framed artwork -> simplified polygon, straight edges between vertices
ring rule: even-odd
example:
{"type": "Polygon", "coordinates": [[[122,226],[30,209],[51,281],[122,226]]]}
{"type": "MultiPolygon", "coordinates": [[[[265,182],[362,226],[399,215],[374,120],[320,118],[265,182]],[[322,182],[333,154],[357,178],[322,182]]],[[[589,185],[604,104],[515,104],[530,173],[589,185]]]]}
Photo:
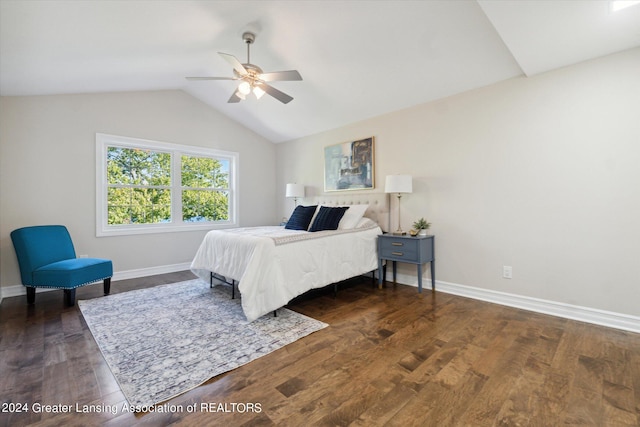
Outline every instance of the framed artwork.
{"type": "Polygon", "coordinates": [[[325,192],[336,191],[374,189],[374,137],[369,138],[328,146],[324,148],[324,166],[325,192]]]}

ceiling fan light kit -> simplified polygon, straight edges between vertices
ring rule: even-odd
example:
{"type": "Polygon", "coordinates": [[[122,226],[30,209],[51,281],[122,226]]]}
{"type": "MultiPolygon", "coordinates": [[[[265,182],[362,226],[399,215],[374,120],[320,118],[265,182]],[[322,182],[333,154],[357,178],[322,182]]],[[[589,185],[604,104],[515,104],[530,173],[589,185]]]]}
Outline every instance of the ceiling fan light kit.
{"type": "Polygon", "coordinates": [[[250,93],[252,88],[250,84],[248,82],[244,81],[238,86],[238,91],[243,94],[246,95],[250,93]]]}
{"type": "Polygon", "coordinates": [[[246,99],[246,96],[253,92],[258,100],[266,93],[286,104],[292,100],[293,98],[265,82],[278,81],[301,81],[302,77],[297,70],[293,70],[264,73],[260,67],[250,63],[250,46],[255,40],[255,34],[251,32],[244,32],[242,37],[247,45],[247,62],[243,64],[234,56],[226,53],[218,52],[220,56],[228,62],[233,68],[234,77],[185,77],[189,80],[242,80],[236,90],[228,100],[229,103],[236,103],[246,99]]]}

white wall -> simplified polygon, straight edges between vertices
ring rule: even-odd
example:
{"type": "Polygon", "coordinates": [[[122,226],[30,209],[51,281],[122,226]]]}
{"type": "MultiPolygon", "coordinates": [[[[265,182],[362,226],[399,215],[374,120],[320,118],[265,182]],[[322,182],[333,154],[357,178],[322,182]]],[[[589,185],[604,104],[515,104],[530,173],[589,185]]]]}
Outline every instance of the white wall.
{"type": "Polygon", "coordinates": [[[60,223],[68,226],[78,253],[113,259],[116,272],[135,270],[190,262],[205,232],[197,231],[96,238],[95,232],[95,132],[239,152],[240,226],[272,224],[278,220],[275,198],[275,148],[273,144],[182,91],[146,92],[23,97],[1,97],[0,103],[0,284],[4,287],[20,284],[19,271],[9,234],[14,229],[29,225],[60,223]]]}
{"type": "MultiPolygon", "coordinates": [[[[640,122],[640,49],[636,49],[529,78],[523,77],[351,125],[277,146],[277,187],[281,216],[288,216],[293,205],[283,195],[286,182],[306,183],[308,193],[323,193],[323,146],[375,136],[376,191],[384,191],[384,179],[387,174],[404,173],[414,176],[414,193],[402,198],[402,228],[409,229],[413,221],[423,216],[433,223],[431,232],[436,235],[437,280],[636,316],[640,315],[640,122]],[[502,265],[513,266],[513,279],[502,279],[502,265]]],[[[413,266],[403,265],[401,272],[415,274],[413,266]]]]}

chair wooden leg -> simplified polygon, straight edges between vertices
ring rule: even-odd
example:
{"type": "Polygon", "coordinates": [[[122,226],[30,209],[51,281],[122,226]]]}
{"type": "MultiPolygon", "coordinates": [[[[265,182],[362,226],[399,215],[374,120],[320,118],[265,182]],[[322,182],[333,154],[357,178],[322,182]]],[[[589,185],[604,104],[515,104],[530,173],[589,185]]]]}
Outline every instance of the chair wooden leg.
{"type": "Polygon", "coordinates": [[[103,282],[104,291],[104,295],[108,295],[110,294],[110,290],[111,278],[109,277],[110,278],[105,278],[103,282]]]}
{"type": "Polygon", "coordinates": [[[74,306],[75,304],[75,299],[76,289],[74,288],[72,289],[65,289],[64,291],[65,297],[65,301],[68,306],[74,306]]]}
{"type": "Polygon", "coordinates": [[[27,303],[31,305],[35,303],[35,298],[36,288],[34,287],[26,287],[27,295],[27,303]]]}

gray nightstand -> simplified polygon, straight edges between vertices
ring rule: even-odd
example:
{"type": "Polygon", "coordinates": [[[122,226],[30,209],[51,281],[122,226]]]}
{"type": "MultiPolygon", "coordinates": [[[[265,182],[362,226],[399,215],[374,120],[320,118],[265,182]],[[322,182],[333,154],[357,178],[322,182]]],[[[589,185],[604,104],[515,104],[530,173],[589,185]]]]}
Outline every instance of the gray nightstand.
{"type": "Polygon", "coordinates": [[[383,260],[388,260],[393,261],[393,281],[396,282],[396,261],[417,264],[418,286],[418,291],[422,293],[422,265],[428,261],[430,264],[430,271],[431,275],[432,291],[435,291],[435,280],[434,235],[418,237],[404,236],[399,236],[388,234],[378,236],[378,273],[379,287],[382,288],[383,277],[383,260]]]}

